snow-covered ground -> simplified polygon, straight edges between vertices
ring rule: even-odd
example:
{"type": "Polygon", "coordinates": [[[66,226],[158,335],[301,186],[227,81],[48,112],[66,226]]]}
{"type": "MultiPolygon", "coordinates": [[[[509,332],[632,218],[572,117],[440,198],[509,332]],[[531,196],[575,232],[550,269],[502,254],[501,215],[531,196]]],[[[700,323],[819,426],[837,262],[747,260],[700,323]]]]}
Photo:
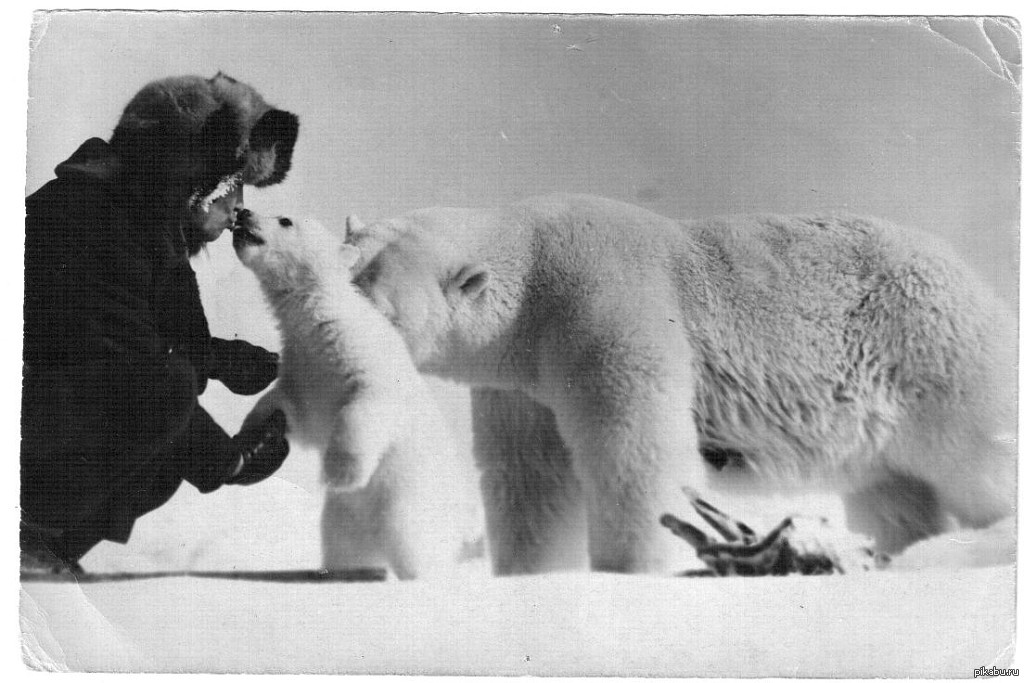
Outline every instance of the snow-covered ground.
{"type": "MultiPolygon", "coordinates": [[[[498,579],[490,577],[485,558],[468,562],[452,582],[278,583],[187,577],[104,583],[23,583],[21,607],[24,659],[33,668],[70,671],[562,675],[871,677],[875,676],[970,677],[974,668],[1015,662],[1015,569],[1010,558],[991,552],[965,552],[986,547],[989,535],[964,533],[938,539],[915,550],[891,570],[823,577],[743,578],[660,578],[579,573],[498,579]],[[965,556],[984,566],[964,569],[965,556]]],[[[257,487],[226,489],[204,497],[186,484],[168,505],[140,520],[129,545],[101,544],[84,559],[90,571],[251,570],[314,568],[319,564],[318,520],[320,495],[315,462],[297,452],[278,475],[257,487]]],[[[724,507],[762,531],[786,512],[824,513],[841,522],[843,513],[834,500],[820,496],[797,499],[733,499],[724,507]]]]}
{"type": "Polygon", "coordinates": [[[101,584],[23,584],[22,602],[25,659],[33,666],[50,670],[165,672],[498,674],[579,676],[595,674],[629,676],[970,677],[977,666],[1009,666],[1014,652],[1014,571],[1012,566],[954,572],[943,570],[834,577],[796,577],[753,579],[662,579],[596,574],[566,574],[498,580],[474,574],[457,583],[275,584],[195,578],[163,579],[101,584]]]}

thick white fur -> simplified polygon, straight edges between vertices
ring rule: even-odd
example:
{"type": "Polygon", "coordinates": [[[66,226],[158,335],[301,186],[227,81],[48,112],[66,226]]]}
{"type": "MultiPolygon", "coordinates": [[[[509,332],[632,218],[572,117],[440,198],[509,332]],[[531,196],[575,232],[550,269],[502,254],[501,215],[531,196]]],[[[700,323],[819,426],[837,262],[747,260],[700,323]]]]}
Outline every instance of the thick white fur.
{"type": "Polygon", "coordinates": [[[313,220],[294,221],[286,228],[279,218],[259,217],[253,232],[265,241],[262,245],[235,243],[240,260],[256,274],[279,322],[283,345],[278,382],[250,413],[246,423],[264,419],[276,406],[286,411],[289,442],[321,453],[326,492],[322,520],[323,562],[328,569],[387,565],[402,579],[448,575],[461,552],[469,503],[463,495],[453,441],[441,414],[398,333],[351,283],[349,269],[359,252],[313,220]]]}
{"type": "Polygon", "coordinates": [[[366,226],[350,225],[350,240],[362,251],[355,281],[401,330],[420,369],[473,386],[475,444],[482,477],[490,546],[498,573],[534,572],[575,567],[631,572],[671,571],[686,547],[657,525],[660,514],[680,508],[680,486],[762,490],[825,489],[843,495],[851,528],[874,537],[880,549],[892,552],[946,529],[951,521],[980,528],[1012,513],[1016,496],[1015,323],[990,294],[933,239],[871,219],[839,216],[733,217],[700,221],[673,221],[634,206],[599,198],[561,195],[530,199],[500,210],[432,208],[366,226]],[[742,454],[709,467],[698,454],[701,446],[742,454]]]}

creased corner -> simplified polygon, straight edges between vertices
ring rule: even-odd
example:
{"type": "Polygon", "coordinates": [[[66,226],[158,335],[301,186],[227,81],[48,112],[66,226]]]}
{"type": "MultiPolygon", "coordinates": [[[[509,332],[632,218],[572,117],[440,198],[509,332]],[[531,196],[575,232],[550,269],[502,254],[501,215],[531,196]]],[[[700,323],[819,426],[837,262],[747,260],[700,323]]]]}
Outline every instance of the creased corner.
{"type": "Polygon", "coordinates": [[[41,583],[30,589],[22,587],[20,615],[23,660],[28,668],[43,671],[76,672],[144,672],[146,663],[130,629],[118,625],[101,610],[102,603],[94,604],[92,597],[81,590],[81,586],[71,582],[41,583]]]}
{"type": "Polygon", "coordinates": [[[49,11],[44,11],[36,10],[32,16],[32,25],[30,35],[30,51],[34,51],[42,41],[49,27],[50,18],[52,13],[49,11]]]}
{"type": "Polygon", "coordinates": [[[1021,84],[1021,33],[1020,24],[1014,19],[1007,17],[943,17],[941,18],[927,18],[923,21],[926,28],[979,61],[994,75],[1008,81],[1019,89],[1021,84]]]}
{"type": "Polygon", "coordinates": [[[22,659],[27,669],[49,672],[69,672],[65,653],[51,631],[46,614],[26,591],[21,590],[20,623],[22,659]]]}

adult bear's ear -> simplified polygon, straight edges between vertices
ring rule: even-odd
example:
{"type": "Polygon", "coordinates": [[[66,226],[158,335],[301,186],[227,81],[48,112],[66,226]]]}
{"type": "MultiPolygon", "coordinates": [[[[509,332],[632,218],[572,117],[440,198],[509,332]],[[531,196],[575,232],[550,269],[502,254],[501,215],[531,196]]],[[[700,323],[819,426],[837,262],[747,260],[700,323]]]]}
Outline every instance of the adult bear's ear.
{"type": "Polygon", "coordinates": [[[351,244],[343,243],[340,247],[340,251],[339,251],[343,265],[350,269],[358,262],[361,252],[359,248],[351,244]]]}
{"type": "Polygon", "coordinates": [[[491,276],[490,269],[484,264],[469,264],[464,266],[451,278],[446,289],[446,294],[452,294],[457,291],[471,299],[476,299],[488,289],[491,276]]]}
{"type": "Polygon", "coordinates": [[[352,214],[346,217],[346,234],[345,239],[348,239],[352,236],[358,234],[364,230],[366,226],[364,222],[354,214],[352,214]]]}

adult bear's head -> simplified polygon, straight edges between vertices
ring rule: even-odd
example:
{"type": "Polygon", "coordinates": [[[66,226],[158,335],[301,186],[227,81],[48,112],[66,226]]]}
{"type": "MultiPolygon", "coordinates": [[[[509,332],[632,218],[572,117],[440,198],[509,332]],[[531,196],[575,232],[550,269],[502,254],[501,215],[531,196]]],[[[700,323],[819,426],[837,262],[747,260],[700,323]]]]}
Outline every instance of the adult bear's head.
{"type": "MultiPolygon", "coordinates": [[[[287,175],[298,131],[298,118],[292,113],[271,107],[254,88],[221,73],[209,79],[196,76],[172,77],[152,82],[139,91],[127,105],[110,141],[112,149],[119,159],[119,179],[134,204],[143,207],[150,219],[161,220],[173,219],[190,210],[207,209],[213,200],[245,184],[262,187],[279,183],[287,175]]],[[[185,234],[190,253],[197,251],[203,240],[202,234],[185,234]]]]}
{"type": "Polygon", "coordinates": [[[525,269],[523,251],[529,249],[528,240],[516,240],[520,232],[496,212],[470,209],[432,208],[365,225],[350,216],[347,227],[347,241],[360,249],[360,257],[352,269],[353,281],[401,333],[417,366],[422,370],[462,380],[474,367],[505,362],[490,355],[517,315],[521,302],[525,269]]]}

